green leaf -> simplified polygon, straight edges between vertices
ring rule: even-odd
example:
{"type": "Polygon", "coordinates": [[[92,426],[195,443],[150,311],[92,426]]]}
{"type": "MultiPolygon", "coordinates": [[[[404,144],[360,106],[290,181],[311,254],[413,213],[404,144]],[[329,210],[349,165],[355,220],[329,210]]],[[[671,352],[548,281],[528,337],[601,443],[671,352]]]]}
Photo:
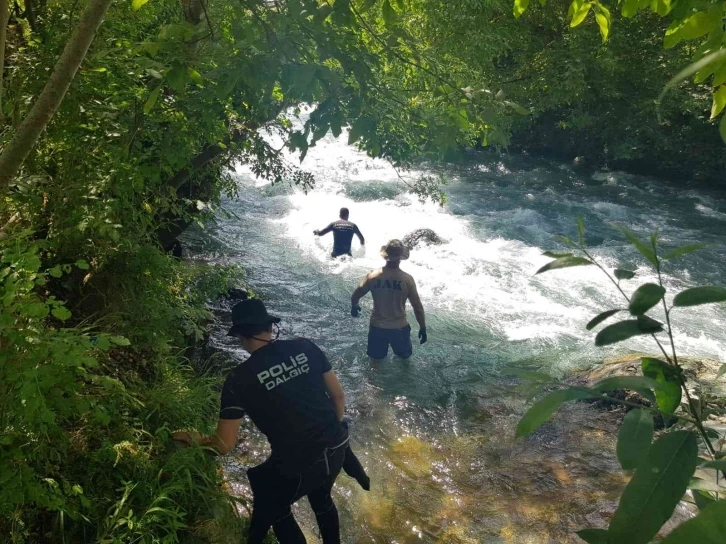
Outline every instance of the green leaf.
{"type": "Polygon", "coordinates": [[[653,538],[668,519],[686,491],[688,483],[696,467],[698,450],[696,434],[689,431],[668,432],[655,441],[634,474],[622,495],[618,507],[609,526],[609,537],[611,542],[621,544],[646,544],[653,538]]]}
{"type": "Polygon", "coordinates": [[[655,358],[641,358],[641,367],[643,375],[653,379],[658,383],[658,387],[655,391],[657,405],[660,411],[670,414],[673,414],[680,404],[682,395],[682,391],[677,369],[666,362],[655,358]]]}
{"type": "Polygon", "coordinates": [[[721,366],[716,376],[716,379],[718,379],[725,374],[726,374],[726,364],[725,364],[721,366]]]}
{"type": "Polygon", "coordinates": [[[562,257],[552,261],[538,270],[535,275],[551,270],[570,267],[586,265],[592,265],[593,263],[588,259],[581,257],[570,256],[566,257],[562,257]]]}
{"type": "Polygon", "coordinates": [[[610,317],[621,311],[621,309],[616,309],[612,310],[609,310],[601,313],[594,317],[591,321],[586,324],[586,330],[591,330],[604,321],[610,317]]]}
{"type": "Polygon", "coordinates": [[[721,22],[721,15],[713,12],[705,12],[701,11],[694,14],[683,22],[680,32],[682,38],[686,40],[691,40],[699,38],[708,34],[721,22]]]}
{"type": "Polygon", "coordinates": [[[72,314],[69,310],[62,306],[59,306],[52,309],[51,313],[53,316],[61,321],[65,321],[70,318],[72,314]]]}
{"type": "Polygon", "coordinates": [[[576,27],[582,23],[585,19],[589,12],[592,5],[592,2],[585,2],[580,5],[580,7],[573,13],[572,18],[570,25],[572,28],[576,27]]]}
{"type": "Polygon", "coordinates": [[[147,0],[132,0],[131,6],[133,11],[137,11],[142,7],[149,1],[147,0]]]}
{"type": "Polygon", "coordinates": [[[683,256],[699,250],[707,246],[709,244],[701,243],[694,243],[671,251],[662,256],[662,259],[671,259],[683,256]]]}
{"type": "Polygon", "coordinates": [[[621,13],[625,18],[629,18],[634,16],[637,12],[639,8],[639,0],[625,0],[622,8],[621,13]]]}
{"type": "Polygon", "coordinates": [[[203,79],[200,73],[191,67],[187,69],[190,78],[196,85],[201,86],[203,83],[203,79]]]}
{"type": "Polygon", "coordinates": [[[534,431],[547,421],[552,414],[557,411],[562,404],[569,401],[589,398],[593,398],[595,395],[587,390],[570,388],[556,391],[549,394],[532,406],[519,421],[516,430],[516,437],[521,437],[534,431]]]}
{"type": "Polygon", "coordinates": [[[688,485],[688,489],[695,490],[718,493],[722,493],[726,492],[726,488],[719,485],[716,481],[703,479],[703,478],[694,477],[690,480],[688,485]]]}
{"type": "Polygon", "coordinates": [[[695,502],[699,510],[703,510],[715,501],[715,500],[710,493],[705,492],[697,490],[692,490],[692,494],[695,502]]]}
{"type": "Polygon", "coordinates": [[[722,86],[713,94],[713,101],[711,113],[711,120],[715,119],[723,110],[726,105],[726,86],[722,86]]]}
{"type": "Polygon", "coordinates": [[[638,288],[633,295],[629,306],[629,310],[632,315],[640,315],[644,314],[650,309],[661,301],[665,294],[665,289],[658,284],[650,283],[646,283],[638,288]]]}
{"type": "Polygon", "coordinates": [[[623,269],[615,269],[614,272],[615,277],[619,280],[627,280],[631,279],[635,276],[635,272],[623,269]]]}
{"type": "Polygon", "coordinates": [[[648,245],[638,238],[638,237],[634,232],[627,228],[619,225],[614,225],[614,228],[621,232],[634,247],[653,264],[656,265],[657,263],[656,257],[651,246],[648,245]]]}
{"type": "Polygon", "coordinates": [[[513,13],[515,18],[519,18],[528,8],[530,0],[515,0],[513,13]]]}
{"type": "Polygon", "coordinates": [[[167,82],[175,91],[179,92],[183,92],[185,88],[187,80],[188,74],[187,70],[181,66],[175,66],[168,71],[165,76],[167,82]]]}
{"type": "Polygon", "coordinates": [[[60,266],[56,266],[48,270],[48,272],[51,276],[55,278],[59,278],[63,276],[63,272],[60,266]]]}
{"type": "Polygon", "coordinates": [[[550,251],[546,251],[541,254],[544,256],[550,257],[556,259],[564,257],[571,257],[573,253],[559,253],[550,251]]]}
{"type": "MultiPolygon", "coordinates": [[[[528,115],[532,112],[523,106],[517,103],[512,101],[504,100],[502,103],[506,106],[512,109],[521,115],[528,115]]],[[[466,127],[463,128],[466,129],[466,127]]]]}
{"type": "Polygon", "coordinates": [[[635,336],[647,334],[651,334],[662,331],[662,325],[654,320],[629,320],[621,321],[606,327],[597,334],[595,341],[596,346],[601,347],[623,341],[635,336]]]}
{"type": "Polygon", "coordinates": [[[579,531],[576,533],[581,539],[589,544],[610,544],[608,536],[608,531],[603,529],[585,529],[579,531]]]}
{"type": "Polygon", "coordinates": [[[621,466],[625,470],[634,470],[646,456],[650,447],[653,437],[654,425],[652,417],[645,409],[634,409],[627,413],[619,430],[617,446],[617,456],[621,466]]]}
{"type": "Polygon", "coordinates": [[[656,390],[659,386],[658,382],[651,378],[643,376],[614,376],[603,379],[592,386],[591,390],[598,393],[602,393],[610,391],[619,390],[647,391],[656,390]]]}
{"type": "Polygon", "coordinates": [[[396,24],[398,18],[398,14],[391,4],[389,0],[385,0],[382,9],[382,15],[386,26],[391,26],[396,24]]]}
{"type": "Polygon", "coordinates": [[[348,144],[351,145],[359,140],[363,136],[369,133],[369,127],[371,123],[371,119],[366,117],[360,117],[354,121],[349,132],[348,144]]]}
{"type": "Polygon", "coordinates": [[[584,247],[585,243],[585,228],[584,219],[582,216],[578,216],[577,220],[579,240],[580,246],[584,247]]]}
{"type": "Polygon", "coordinates": [[[126,338],[122,336],[109,336],[108,339],[113,343],[120,346],[128,346],[130,345],[130,341],[126,338]]]}
{"type": "Polygon", "coordinates": [[[596,13],[595,15],[597,24],[598,24],[602,39],[603,43],[607,41],[609,33],[611,21],[611,16],[610,12],[606,7],[599,3],[596,3],[596,13]]]}
{"type": "Polygon", "coordinates": [[[681,524],[664,539],[660,544],[723,544],[726,533],[726,500],[721,500],[712,503],[703,509],[696,517],[681,524]]]}
{"type": "Polygon", "coordinates": [[[90,268],[89,264],[86,260],[80,259],[75,262],[75,266],[78,268],[82,270],[86,270],[90,268]]]}
{"type": "Polygon", "coordinates": [[[726,302],[726,288],[713,286],[705,286],[687,289],[677,294],[674,299],[673,304],[678,307],[687,307],[705,304],[722,302],[726,302]]]}
{"type": "MultiPolygon", "coordinates": [[[[657,102],[660,103],[665,95],[674,87],[686,79],[706,68],[720,62],[721,60],[726,58],[726,48],[722,48],[705,56],[696,62],[693,63],[681,71],[668,82],[663,89],[658,97],[657,102]]],[[[722,135],[726,142],[726,136],[722,135]]],[[[714,72],[710,71],[708,75],[714,72]]]]}
{"type": "Polygon", "coordinates": [[[651,10],[656,13],[662,17],[666,16],[671,11],[673,6],[670,0],[651,0],[651,10]]]}
{"type": "Polygon", "coordinates": [[[726,471],[726,459],[720,459],[716,460],[708,461],[701,465],[702,468],[711,468],[722,471],[726,471]]]}
{"type": "Polygon", "coordinates": [[[151,91],[147,100],[143,107],[143,112],[148,115],[151,110],[152,110],[158,99],[162,89],[162,85],[158,85],[155,89],[151,91]]]}

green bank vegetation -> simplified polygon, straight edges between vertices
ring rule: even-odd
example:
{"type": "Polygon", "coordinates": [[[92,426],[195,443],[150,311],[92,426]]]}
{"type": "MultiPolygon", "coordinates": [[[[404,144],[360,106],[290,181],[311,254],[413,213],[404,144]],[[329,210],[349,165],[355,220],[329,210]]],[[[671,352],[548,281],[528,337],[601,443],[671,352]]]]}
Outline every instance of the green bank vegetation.
{"type": "MultiPolygon", "coordinates": [[[[723,2],[654,3],[654,15],[639,4],[634,17],[617,18],[616,5],[578,4],[575,20],[565,4],[550,3],[515,18],[510,1],[356,0],[0,0],[0,459],[0,534],[14,542],[170,542],[209,538],[233,511],[215,464],[197,452],[171,448],[169,431],[183,426],[203,428],[216,412],[216,379],[197,376],[184,357],[184,348],[200,340],[211,317],[204,303],[240,280],[239,272],[180,262],[167,254],[187,227],[223,213],[221,198],[239,190],[227,171],[233,162],[245,163],[265,179],[311,188],[316,180],[303,169],[306,151],[329,132],[338,137],[347,128],[348,142],[403,169],[422,159],[439,162],[456,159],[466,147],[520,148],[588,155],[595,161],[638,161],[651,156],[672,170],[720,180],[725,158],[717,124],[724,97],[723,2]],[[658,104],[657,97],[670,78],[695,60],[700,62],[694,82],[679,82],[658,104]],[[262,135],[277,134],[296,158],[292,163],[262,135]],[[300,129],[289,120],[306,104],[317,104],[300,129]],[[594,15],[603,36],[577,23],[594,15]]],[[[408,181],[413,192],[440,201],[445,197],[435,176],[408,181]]],[[[528,7],[518,2],[517,16],[528,7]]]]}

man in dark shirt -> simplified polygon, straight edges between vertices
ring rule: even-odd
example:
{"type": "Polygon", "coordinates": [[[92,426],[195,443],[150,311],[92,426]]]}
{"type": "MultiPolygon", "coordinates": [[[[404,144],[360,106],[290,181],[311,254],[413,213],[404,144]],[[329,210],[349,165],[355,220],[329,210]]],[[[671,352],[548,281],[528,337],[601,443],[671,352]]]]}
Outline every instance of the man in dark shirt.
{"type": "Polygon", "coordinates": [[[318,236],[323,236],[332,231],[334,238],[334,244],[332,254],[333,258],[343,255],[347,255],[352,256],[351,249],[352,240],[354,233],[359,239],[361,245],[365,245],[365,240],[357,225],[349,221],[349,210],[346,208],[341,208],[339,217],[341,219],[332,223],[322,230],[315,230],[314,234],[318,236]]]}
{"type": "Polygon", "coordinates": [[[244,349],[252,355],[230,373],[223,386],[219,419],[215,436],[203,437],[197,433],[177,432],[173,439],[189,444],[198,443],[210,447],[222,454],[230,453],[237,440],[237,434],[244,415],[248,415],[270,442],[272,453],[265,462],[247,471],[253,495],[253,510],[248,537],[249,544],[261,544],[271,525],[281,544],[306,542],[304,536],[292,514],[290,505],[306,495],[316,516],[324,544],[340,543],[338,512],[331,496],[332,487],[343,465],[349,435],[342,422],[345,405],[344,392],[327,358],[315,344],[308,339],[276,340],[272,333],[272,326],[281,320],[268,314],[262,301],[250,298],[235,305],[232,314],[233,325],[228,334],[241,339],[244,349]]]}

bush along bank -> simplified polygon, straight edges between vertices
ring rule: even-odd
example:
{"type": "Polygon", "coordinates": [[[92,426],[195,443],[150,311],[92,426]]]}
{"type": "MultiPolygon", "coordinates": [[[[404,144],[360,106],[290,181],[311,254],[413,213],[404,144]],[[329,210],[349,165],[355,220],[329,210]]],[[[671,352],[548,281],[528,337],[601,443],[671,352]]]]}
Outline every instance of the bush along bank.
{"type": "Polygon", "coordinates": [[[128,244],[101,267],[81,259],[71,263],[57,262],[52,245],[26,231],[13,233],[0,241],[0,518],[1,541],[19,543],[44,542],[239,542],[242,525],[230,496],[224,491],[221,471],[214,459],[198,449],[174,449],[170,432],[183,427],[208,428],[217,413],[219,378],[196,374],[183,355],[186,347],[202,338],[211,317],[204,303],[227,289],[229,280],[240,272],[180,261],[150,246],[128,244]]]}

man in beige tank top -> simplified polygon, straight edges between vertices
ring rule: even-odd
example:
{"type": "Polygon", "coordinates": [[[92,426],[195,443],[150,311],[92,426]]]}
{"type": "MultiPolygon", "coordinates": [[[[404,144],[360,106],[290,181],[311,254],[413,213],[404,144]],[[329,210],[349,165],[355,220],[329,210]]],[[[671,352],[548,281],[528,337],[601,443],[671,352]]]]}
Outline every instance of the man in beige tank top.
{"type": "Polygon", "coordinates": [[[387,261],[384,267],[370,272],[352,295],[352,317],[358,317],[360,311],[359,300],[369,292],[372,294],[374,305],[370,323],[367,352],[372,361],[378,361],[387,357],[389,344],[393,350],[394,354],[402,358],[409,358],[412,354],[412,345],[410,335],[411,329],[406,317],[406,300],[410,301],[420,328],[418,335],[421,345],[427,341],[427,336],[424,310],[418,294],[415,281],[411,276],[400,269],[400,261],[408,259],[410,251],[398,240],[391,240],[387,245],[381,248],[381,256],[387,261]]]}

